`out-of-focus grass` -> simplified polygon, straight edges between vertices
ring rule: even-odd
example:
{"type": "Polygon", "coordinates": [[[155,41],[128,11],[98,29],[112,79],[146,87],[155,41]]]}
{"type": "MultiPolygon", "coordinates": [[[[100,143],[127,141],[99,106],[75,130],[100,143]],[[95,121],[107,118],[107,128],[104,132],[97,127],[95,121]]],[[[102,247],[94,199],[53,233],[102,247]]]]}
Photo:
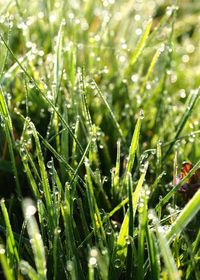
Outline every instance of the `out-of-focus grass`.
{"type": "Polygon", "coordinates": [[[1,273],[8,279],[21,279],[22,275],[31,279],[139,279],[199,279],[199,210],[200,200],[198,192],[186,206],[172,182],[177,163],[179,172],[182,160],[191,160],[195,165],[188,177],[192,175],[199,167],[200,150],[199,97],[200,65],[199,31],[200,1],[153,1],[149,0],[121,1],[90,1],[28,1],[17,0],[0,2],[0,174],[1,200],[2,213],[0,217],[1,245],[0,251],[1,273]]]}

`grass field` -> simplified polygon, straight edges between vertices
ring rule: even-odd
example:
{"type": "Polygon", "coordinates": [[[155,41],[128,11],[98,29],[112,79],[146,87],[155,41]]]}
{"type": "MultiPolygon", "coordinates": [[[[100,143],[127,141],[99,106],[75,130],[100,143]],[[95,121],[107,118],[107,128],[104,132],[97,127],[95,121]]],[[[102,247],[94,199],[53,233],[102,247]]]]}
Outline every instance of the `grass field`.
{"type": "MultiPolygon", "coordinates": [[[[191,182],[200,167],[200,89],[200,0],[155,0],[99,0],[95,1],[39,0],[30,1],[18,0],[0,0],[0,195],[1,199],[0,228],[0,279],[29,279],[33,280],[56,279],[88,280],[147,279],[200,279],[200,190],[187,202],[177,190],[186,183],[192,188],[191,182]],[[177,180],[183,161],[190,161],[194,166],[189,173],[177,180]]],[[[195,183],[199,188],[200,180],[197,175],[195,183]]]]}

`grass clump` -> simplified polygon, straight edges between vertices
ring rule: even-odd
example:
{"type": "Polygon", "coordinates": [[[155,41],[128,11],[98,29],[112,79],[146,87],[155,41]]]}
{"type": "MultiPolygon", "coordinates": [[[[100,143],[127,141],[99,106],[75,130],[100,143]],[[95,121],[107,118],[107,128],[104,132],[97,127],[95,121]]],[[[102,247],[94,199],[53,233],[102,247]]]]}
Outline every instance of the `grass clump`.
{"type": "Polygon", "coordinates": [[[199,225],[200,190],[186,203],[177,190],[197,174],[200,167],[199,82],[199,22],[200,10],[199,1],[89,1],[33,1],[29,3],[22,1],[0,1],[0,167],[1,197],[0,232],[0,251],[1,275],[7,279],[141,279],[199,279],[199,244],[200,240],[199,225]],[[191,161],[194,168],[176,184],[176,179],[183,160],[191,161]]]}

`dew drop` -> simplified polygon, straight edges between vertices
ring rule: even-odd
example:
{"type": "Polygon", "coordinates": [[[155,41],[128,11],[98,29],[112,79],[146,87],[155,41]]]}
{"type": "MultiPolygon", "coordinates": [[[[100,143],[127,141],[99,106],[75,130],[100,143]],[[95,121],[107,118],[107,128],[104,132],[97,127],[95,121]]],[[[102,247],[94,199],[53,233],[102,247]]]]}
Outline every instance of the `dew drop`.
{"type": "Polygon", "coordinates": [[[30,80],[28,83],[29,88],[32,89],[34,88],[34,84],[33,81],[30,80]]]}
{"type": "Polygon", "coordinates": [[[70,259],[68,262],[67,260],[67,271],[71,272],[73,269],[73,263],[70,259]]]}
{"type": "Polygon", "coordinates": [[[29,205],[26,207],[25,214],[26,218],[29,218],[35,214],[37,209],[36,208],[34,205],[29,205]]]}
{"type": "Polygon", "coordinates": [[[89,265],[92,266],[96,266],[97,262],[97,259],[94,257],[90,257],[89,260],[89,265]]]}
{"type": "Polygon", "coordinates": [[[111,226],[108,226],[106,229],[106,233],[107,235],[111,235],[113,231],[111,226]]]}
{"type": "Polygon", "coordinates": [[[115,259],[114,264],[115,269],[116,268],[120,268],[121,264],[121,263],[120,259],[115,259]]]}
{"type": "Polygon", "coordinates": [[[144,119],[144,111],[142,110],[140,110],[139,117],[140,115],[140,119],[144,119]]]}
{"type": "Polygon", "coordinates": [[[47,166],[49,169],[53,167],[53,163],[51,159],[50,161],[47,162],[47,166]]]}
{"type": "Polygon", "coordinates": [[[1,245],[0,249],[0,253],[1,255],[5,254],[5,250],[1,245]]]}

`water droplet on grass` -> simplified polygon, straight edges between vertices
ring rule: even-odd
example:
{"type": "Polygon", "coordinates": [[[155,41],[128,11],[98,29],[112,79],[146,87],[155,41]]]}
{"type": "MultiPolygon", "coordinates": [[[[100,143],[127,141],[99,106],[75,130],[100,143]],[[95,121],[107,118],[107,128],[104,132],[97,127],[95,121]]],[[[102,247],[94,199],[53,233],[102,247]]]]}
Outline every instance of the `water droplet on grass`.
{"type": "Polygon", "coordinates": [[[142,119],[144,118],[144,111],[142,110],[141,109],[139,115],[141,120],[142,119]]]}
{"type": "Polygon", "coordinates": [[[120,259],[115,259],[114,264],[115,269],[116,268],[120,268],[121,264],[121,263],[120,259]]]}
{"type": "Polygon", "coordinates": [[[95,267],[97,263],[97,259],[94,257],[90,257],[89,260],[89,265],[95,267]]]}
{"type": "Polygon", "coordinates": [[[30,204],[30,205],[27,206],[25,212],[26,219],[27,218],[29,218],[35,214],[37,210],[35,206],[30,204]]]}
{"type": "Polygon", "coordinates": [[[67,269],[70,273],[73,269],[73,263],[70,259],[68,262],[67,260],[67,269]]]}
{"type": "Polygon", "coordinates": [[[5,250],[3,246],[1,244],[0,247],[0,253],[1,255],[5,254],[5,250]]]}
{"type": "Polygon", "coordinates": [[[28,83],[29,88],[32,89],[34,88],[34,84],[33,81],[30,80],[28,83]]]}

